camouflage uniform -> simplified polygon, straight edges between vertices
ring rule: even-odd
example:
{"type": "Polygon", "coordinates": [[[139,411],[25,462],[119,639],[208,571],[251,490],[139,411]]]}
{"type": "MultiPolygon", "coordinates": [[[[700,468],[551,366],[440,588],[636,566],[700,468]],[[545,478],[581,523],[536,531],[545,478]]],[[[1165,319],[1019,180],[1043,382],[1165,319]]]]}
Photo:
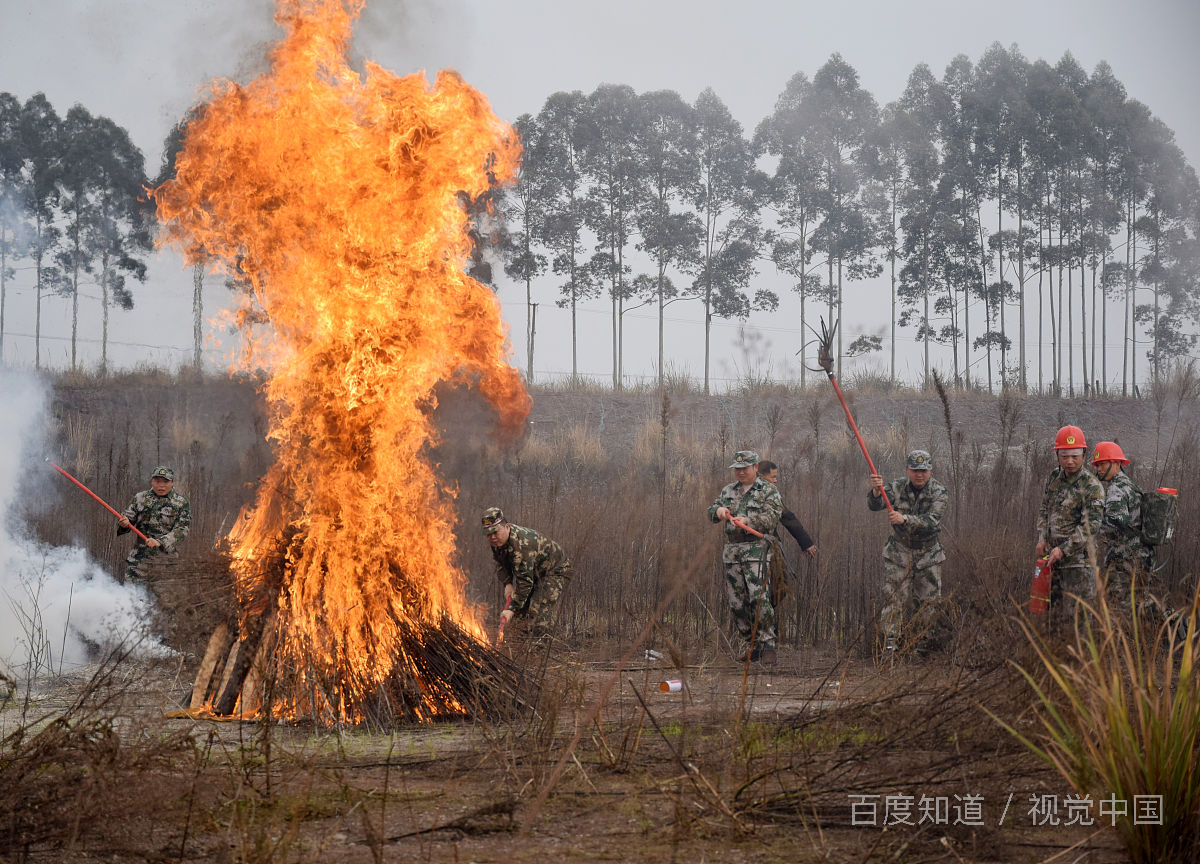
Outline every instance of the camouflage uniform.
{"type": "MultiPolygon", "coordinates": [[[[147,564],[150,559],[160,555],[173,558],[178,556],[177,545],[186,538],[190,527],[191,514],[189,500],[173,489],[161,497],[151,489],[138,492],[131,503],[122,513],[141,533],[160,542],[162,547],[152,548],[139,538],[127,556],[124,577],[125,581],[144,582],[147,575],[147,564]]],[[[160,466],[151,476],[174,480],[173,472],[160,466]]],[[[118,526],[117,535],[128,533],[132,529],[118,526]]]]}
{"type": "Polygon", "coordinates": [[[510,534],[503,546],[491,548],[497,567],[497,576],[502,585],[513,584],[512,607],[514,619],[521,619],[534,632],[544,632],[551,627],[559,599],[572,575],[572,567],[559,544],[531,529],[509,523],[510,534]]]}
{"type": "MultiPolygon", "coordinates": [[[[776,633],[774,611],[767,588],[772,548],[768,540],[758,538],[736,527],[732,521],[725,521],[725,543],[722,554],[726,575],[726,591],[733,619],[740,635],[751,649],[767,650],[776,648],[776,633]]],[[[708,510],[710,520],[718,523],[717,510],[722,507],[728,508],[732,516],[762,534],[771,534],[777,527],[783,508],[780,494],[777,487],[759,476],[746,490],[736,481],[725,486],[708,510]]]]}
{"type": "MultiPolygon", "coordinates": [[[[888,646],[893,648],[906,620],[916,617],[923,618],[920,632],[926,631],[931,623],[928,619],[932,612],[931,602],[941,597],[941,566],[947,557],[939,539],[942,521],[949,502],[948,489],[931,476],[920,490],[905,477],[884,485],[884,490],[894,510],[906,516],[903,524],[893,526],[883,550],[884,572],[884,603],[880,617],[888,646]]],[[[868,508],[875,511],[886,509],[882,496],[868,493],[868,508]]],[[[925,454],[925,465],[930,458],[925,454]]]]}
{"type": "Polygon", "coordinates": [[[1046,542],[1050,549],[1057,547],[1063,551],[1063,558],[1055,564],[1051,593],[1051,613],[1060,618],[1073,618],[1075,602],[1067,594],[1090,600],[1095,594],[1096,544],[1104,511],[1105,492],[1099,479],[1085,467],[1069,478],[1061,467],[1055,467],[1047,481],[1037,520],[1037,540],[1046,542]]]}
{"type": "MultiPolygon", "coordinates": [[[[1151,568],[1151,551],[1141,541],[1141,492],[1122,469],[1105,484],[1104,510],[1099,530],[1101,571],[1105,574],[1107,594],[1111,601],[1128,604],[1130,596],[1130,588],[1135,572],[1142,580],[1151,568]]],[[[1138,581],[1141,588],[1147,587],[1138,581]]]]}

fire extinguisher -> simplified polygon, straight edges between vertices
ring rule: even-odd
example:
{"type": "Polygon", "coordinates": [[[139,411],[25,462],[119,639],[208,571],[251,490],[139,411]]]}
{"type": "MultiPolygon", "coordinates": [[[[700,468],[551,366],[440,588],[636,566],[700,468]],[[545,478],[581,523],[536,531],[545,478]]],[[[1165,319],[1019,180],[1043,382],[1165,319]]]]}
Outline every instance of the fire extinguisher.
{"type": "Polygon", "coordinates": [[[1029,613],[1035,615],[1045,614],[1048,610],[1050,603],[1051,579],[1052,564],[1048,556],[1039,559],[1035,565],[1034,575],[1028,605],[1029,613]]]}

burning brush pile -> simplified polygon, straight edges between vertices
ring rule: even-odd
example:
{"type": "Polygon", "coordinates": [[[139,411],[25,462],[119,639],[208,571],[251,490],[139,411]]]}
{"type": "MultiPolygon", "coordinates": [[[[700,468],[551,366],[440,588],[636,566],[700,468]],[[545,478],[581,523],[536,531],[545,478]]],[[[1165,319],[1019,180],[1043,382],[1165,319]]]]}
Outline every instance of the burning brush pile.
{"type": "Polygon", "coordinates": [[[518,436],[531,405],[518,374],[505,360],[507,340],[494,294],[463,271],[472,248],[465,205],[514,176],[520,151],[513,130],[494,116],[485,98],[450,71],[441,73],[431,88],[421,74],[401,78],[369,62],[363,75],[349,68],[345,53],[362,0],[278,0],[276,19],[287,34],[272,50],[270,71],[246,86],[220,81],[189,124],[174,179],[154,191],[167,242],[181,247],[189,261],[214,264],[248,288],[235,322],[243,337],[238,366],[269,371],[264,387],[275,461],[228,540],[239,610],[237,639],[217,631],[210,645],[209,681],[197,681],[198,698],[222,714],[266,712],[331,722],[381,722],[500,711],[515,690],[513,669],[487,647],[477,613],[467,604],[456,560],[452,491],[440,482],[428,457],[436,386],[446,381],[476,388],[495,406],[501,432],[518,436]]]}

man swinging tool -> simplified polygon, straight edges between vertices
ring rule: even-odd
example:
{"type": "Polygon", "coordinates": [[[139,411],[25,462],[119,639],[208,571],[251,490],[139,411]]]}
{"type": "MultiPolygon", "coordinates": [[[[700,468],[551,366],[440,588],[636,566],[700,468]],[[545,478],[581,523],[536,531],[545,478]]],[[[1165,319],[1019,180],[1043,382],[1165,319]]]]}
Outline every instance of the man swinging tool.
{"type": "Polygon", "coordinates": [[[190,527],[191,513],[189,500],[174,489],[175,475],[173,469],[165,466],[156,466],[150,477],[151,489],[138,492],[131,503],[119,516],[117,535],[134,531],[139,538],[127,556],[124,580],[142,584],[146,580],[148,561],[157,556],[177,557],[177,546],[186,538],[190,527]]]}
{"type": "MultiPolygon", "coordinates": [[[[928,643],[933,621],[934,601],[941,597],[941,566],[947,557],[940,542],[941,523],[950,499],[946,486],[931,478],[932,458],[925,450],[912,450],[907,457],[907,478],[897,479],[886,486],[886,494],[893,506],[887,515],[893,529],[884,546],[884,604],[880,615],[887,652],[896,651],[902,631],[913,633],[928,643]]],[[[868,503],[870,510],[882,510],[885,486],[881,474],[871,473],[868,503]]]]}
{"type": "Polygon", "coordinates": [[[782,513],[782,500],[777,487],[758,476],[758,455],[753,451],[743,450],[736,453],[730,468],[735,472],[735,481],[725,486],[708,510],[710,521],[724,524],[725,542],[722,554],[726,575],[726,589],[734,622],[746,646],[746,652],[739,657],[739,662],[760,661],[766,665],[774,665],[777,659],[775,618],[767,584],[772,550],[770,540],[765,537],[776,529],[782,513]]]}
{"type": "MultiPolygon", "coordinates": [[[[926,451],[914,451],[908,456],[909,479],[893,481],[889,490],[877,472],[833,372],[832,345],[838,322],[827,328],[822,318],[818,349],[818,362],[833,387],[870,471],[871,483],[869,506],[872,510],[886,509],[894,531],[885,548],[885,604],[880,614],[885,640],[885,651],[894,652],[905,609],[917,598],[932,599],[940,594],[940,565],[945,558],[938,537],[949,494],[942,484],[930,480],[932,459],[926,451]],[[894,506],[893,497],[905,499],[902,505],[894,506]]],[[[928,629],[927,625],[915,631],[924,634],[928,629]]],[[[917,600],[918,607],[925,609],[928,605],[917,600]]]]}

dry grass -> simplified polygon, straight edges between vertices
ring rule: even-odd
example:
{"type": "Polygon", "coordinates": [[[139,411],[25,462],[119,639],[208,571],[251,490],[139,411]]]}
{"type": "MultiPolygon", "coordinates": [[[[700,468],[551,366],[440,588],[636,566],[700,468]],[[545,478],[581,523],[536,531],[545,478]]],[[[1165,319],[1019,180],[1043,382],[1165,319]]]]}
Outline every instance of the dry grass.
{"type": "MultiPolygon", "coordinates": [[[[490,553],[476,532],[478,512],[490,505],[560,541],[577,569],[562,606],[565,643],[526,662],[541,695],[521,717],[434,732],[451,743],[423,751],[408,731],[390,740],[343,731],[331,737],[280,727],[187,727],[188,744],[160,725],[142,739],[120,699],[96,713],[31,721],[0,747],[0,846],[5,860],[37,854],[68,861],[81,850],[174,860],[204,857],[234,861],[378,860],[396,853],[410,861],[467,859],[546,860],[562,851],[545,844],[548,827],[602,855],[616,847],[645,860],[699,860],[716,842],[736,862],[767,845],[792,860],[1016,859],[997,830],[850,832],[848,795],[892,791],[999,795],[1006,788],[1053,784],[1053,773],[994,735],[977,702],[1017,725],[1028,698],[1003,662],[1024,643],[1012,612],[1027,595],[1034,516],[1049,463],[1047,403],[950,391],[945,401],[857,381],[851,396],[875,462],[890,476],[911,447],[929,448],[954,496],[946,528],[945,650],[935,662],[871,678],[885,525],[866,509],[865,465],[829,392],[759,383],[740,392],[702,398],[687,379],[661,392],[537,388],[535,422],[521,448],[503,452],[486,439],[486,426],[445,417],[446,435],[435,455],[458,490],[460,558],[472,600],[499,608],[490,553]],[[784,540],[797,580],[778,617],[782,645],[827,658],[795,706],[777,717],[756,715],[735,699],[713,684],[706,706],[671,709],[646,697],[654,679],[622,673],[608,696],[599,695],[611,672],[593,673],[588,663],[657,649],[698,680],[729,662],[718,533],[703,512],[729,477],[729,454],[746,446],[781,464],[783,497],[819,542],[818,561],[802,561],[792,540],[784,540]],[[97,803],[79,802],[40,786],[17,784],[37,758],[48,767],[42,781],[108,771],[97,803]],[[116,827],[116,806],[141,809],[164,827],[138,835],[116,827]],[[829,700],[830,685],[854,669],[866,678],[855,698],[829,700]],[[95,819],[75,829],[66,815],[73,806],[95,819]],[[122,781],[139,791],[135,801],[107,791],[122,781]],[[30,805],[43,799],[49,808],[31,820],[30,805]],[[630,836],[605,842],[616,823],[630,836]],[[57,731],[30,749],[41,729],[57,731]],[[569,748],[555,786],[547,784],[569,748]]],[[[261,414],[249,383],[142,374],[102,380],[62,379],[56,388],[53,454],[121,507],[156,463],[174,464],[195,519],[180,570],[156,583],[167,643],[194,655],[226,608],[227,576],[212,553],[269,460],[261,414]]],[[[48,507],[32,500],[24,514],[39,538],[57,544],[77,539],[114,573],[128,548],[114,538],[110,517],[68,489],[48,507]]],[[[1188,420],[1190,402],[1165,402],[1163,445],[1172,437],[1169,480],[1200,472],[1200,442],[1188,420]]],[[[1182,531],[1171,564],[1159,578],[1177,597],[1192,590],[1197,534],[1182,531]]],[[[1181,497],[1181,524],[1200,517],[1193,495],[1181,497]]],[[[1154,426],[1144,412],[1128,428],[1154,426]]]]}

